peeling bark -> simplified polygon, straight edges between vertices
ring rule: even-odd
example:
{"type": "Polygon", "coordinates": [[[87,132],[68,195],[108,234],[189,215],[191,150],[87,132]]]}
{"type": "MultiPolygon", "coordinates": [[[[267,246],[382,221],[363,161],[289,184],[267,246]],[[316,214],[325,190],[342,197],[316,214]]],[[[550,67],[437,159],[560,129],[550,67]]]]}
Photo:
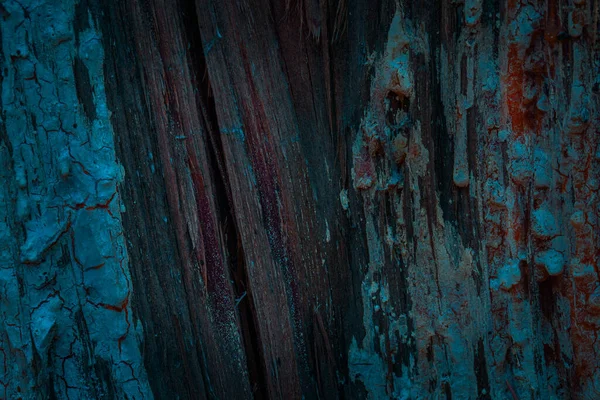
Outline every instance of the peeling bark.
{"type": "Polygon", "coordinates": [[[0,4],[2,47],[2,114],[0,158],[2,164],[1,215],[0,289],[2,324],[0,331],[0,398],[131,398],[152,397],[139,346],[143,328],[131,313],[132,284],[121,216],[122,204],[119,187],[123,179],[123,169],[116,159],[114,137],[106,100],[104,73],[104,52],[97,23],[87,11],[78,16],[83,19],[75,23],[76,4],[68,1],[7,1],[0,4]]]}

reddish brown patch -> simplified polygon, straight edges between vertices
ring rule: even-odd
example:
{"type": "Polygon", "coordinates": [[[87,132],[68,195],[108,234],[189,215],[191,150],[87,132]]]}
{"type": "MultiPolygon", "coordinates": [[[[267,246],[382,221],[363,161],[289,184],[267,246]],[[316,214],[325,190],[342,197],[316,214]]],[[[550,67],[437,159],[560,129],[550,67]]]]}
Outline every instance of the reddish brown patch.
{"type": "Polygon", "coordinates": [[[366,147],[362,147],[358,154],[355,153],[353,163],[355,175],[355,185],[356,189],[363,190],[370,188],[373,184],[375,180],[375,168],[374,166],[368,150],[366,147]]]}
{"type": "Polygon", "coordinates": [[[90,211],[88,210],[102,209],[107,211],[111,217],[113,216],[109,208],[110,203],[112,202],[115,197],[117,193],[116,191],[105,203],[101,203],[96,205],[86,207],[86,210],[90,211]]]}
{"type": "Polygon", "coordinates": [[[129,300],[129,293],[124,300],[118,305],[113,305],[109,304],[101,303],[99,305],[106,309],[111,310],[117,312],[121,312],[125,310],[128,304],[129,300]]]}
{"type": "Polygon", "coordinates": [[[508,64],[506,73],[503,80],[504,86],[504,99],[506,103],[513,130],[517,137],[521,136],[524,132],[524,127],[525,119],[522,105],[523,93],[524,75],[523,60],[519,57],[517,44],[510,44],[508,54],[508,64]]]}
{"type": "Polygon", "coordinates": [[[544,30],[544,36],[546,41],[551,44],[555,44],[558,40],[559,33],[561,32],[561,26],[559,17],[557,11],[558,2],[550,1],[548,4],[548,8],[546,20],[546,26],[544,30]]]}
{"type": "Polygon", "coordinates": [[[95,270],[101,269],[103,266],[104,268],[105,262],[103,262],[99,264],[88,268],[87,267],[86,271],[95,270]]]}

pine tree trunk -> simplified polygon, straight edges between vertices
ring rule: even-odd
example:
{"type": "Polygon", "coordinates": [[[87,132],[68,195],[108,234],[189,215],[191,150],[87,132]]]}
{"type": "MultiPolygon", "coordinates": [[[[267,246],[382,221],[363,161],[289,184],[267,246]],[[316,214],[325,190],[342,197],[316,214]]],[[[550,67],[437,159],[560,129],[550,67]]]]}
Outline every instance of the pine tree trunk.
{"type": "Polygon", "coordinates": [[[522,2],[515,1],[259,0],[5,0],[0,2],[0,323],[0,399],[62,398],[255,399],[600,399],[600,227],[600,62],[598,37],[600,2],[589,0],[522,2]]]}

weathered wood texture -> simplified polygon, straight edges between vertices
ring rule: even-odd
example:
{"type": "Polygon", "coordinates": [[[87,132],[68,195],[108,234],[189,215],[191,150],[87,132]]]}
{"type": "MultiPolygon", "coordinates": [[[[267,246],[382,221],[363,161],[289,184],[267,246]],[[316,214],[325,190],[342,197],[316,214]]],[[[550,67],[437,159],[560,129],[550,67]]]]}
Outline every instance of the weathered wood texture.
{"type": "Polygon", "coordinates": [[[0,190],[0,398],[212,398],[583,399],[600,399],[600,291],[599,268],[600,110],[599,1],[523,1],[217,0],[25,1],[6,0],[0,3],[1,62],[0,190]]]}

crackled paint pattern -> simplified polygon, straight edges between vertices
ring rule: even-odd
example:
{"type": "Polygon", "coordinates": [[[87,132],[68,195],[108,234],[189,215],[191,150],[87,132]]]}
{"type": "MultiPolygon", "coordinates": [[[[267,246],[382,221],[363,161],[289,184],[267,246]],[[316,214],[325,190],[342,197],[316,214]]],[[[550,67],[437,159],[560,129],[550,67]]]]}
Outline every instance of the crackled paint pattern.
{"type": "Polygon", "coordinates": [[[103,71],[104,56],[100,34],[90,15],[83,14],[75,21],[76,5],[71,1],[7,1],[0,3],[2,91],[0,134],[0,318],[0,398],[32,398],[41,395],[57,398],[152,398],[139,349],[142,334],[141,327],[131,313],[132,286],[120,215],[122,210],[118,187],[123,179],[123,170],[115,158],[114,140],[105,95],[103,71]]]}
{"type": "Polygon", "coordinates": [[[481,1],[465,1],[459,35],[444,26],[417,25],[399,9],[390,26],[386,48],[376,63],[370,103],[356,136],[353,152],[353,186],[363,197],[369,255],[368,271],[363,279],[364,339],[351,343],[348,359],[351,379],[363,384],[371,398],[428,398],[452,394],[452,398],[599,398],[600,392],[598,329],[598,239],[600,150],[598,105],[599,61],[596,37],[598,4],[584,1],[565,6],[508,1],[502,10],[483,6],[481,1]],[[404,289],[408,298],[390,296],[388,262],[409,274],[404,289]],[[451,166],[439,159],[446,157],[432,129],[446,129],[453,155],[451,166]],[[432,77],[440,86],[441,117],[426,104],[437,94],[425,83],[414,89],[420,78],[425,82],[432,77]],[[387,202],[392,203],[384,220],[379,207],[387,202]],[[407,359],[401,355],[413,346],[414,350],[407,359]],[[434,40],[440,47],[428,46],[434,40]]]}

